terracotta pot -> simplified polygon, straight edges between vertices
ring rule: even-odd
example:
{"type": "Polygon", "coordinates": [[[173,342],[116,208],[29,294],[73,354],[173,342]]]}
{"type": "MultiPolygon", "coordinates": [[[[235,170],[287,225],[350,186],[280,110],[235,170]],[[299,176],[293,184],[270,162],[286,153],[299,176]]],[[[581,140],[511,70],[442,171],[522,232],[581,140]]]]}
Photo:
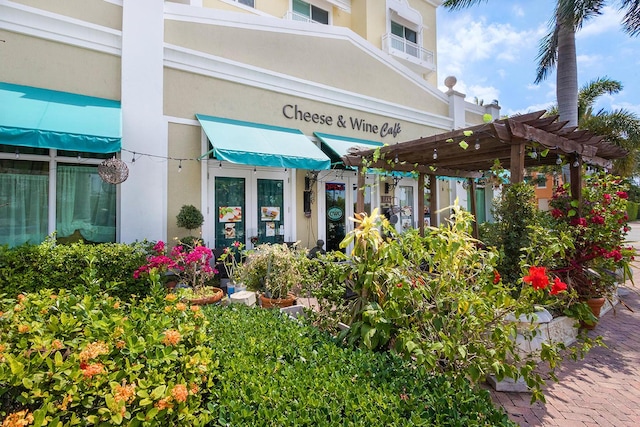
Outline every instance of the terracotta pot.
{"type": "Polygon", "coordinates": [[[276,299],[268,298],[261,294],[260,297],[261,306],[264,308],[279,308],[292,306],[295,302],[296,298],[294,294],[289,293],[286,298],[282,298],[276,299]]]}
{"type": "Polygon", "coordinates": [[[216,291],[211,295],[205,297],[189,299],[188,302],[192,305],[203,305],[212,304],[216,303],[220,301],[224,295],[224,293],[222,289],[215,287],[211,287],[212,291],[216,291]]]}
{"type": "MultiPolygon", "coordinates": [[[[590,308],[593,314],[597,318],[599,318],[601,310],[606,300],[603,296],[598,298],[591,298],[586,301],[587,304],[590,308]]],[[[588,324],[584,322],[580,322],[582,327],[588,330],[592,330],[597,326],[597,321],[591,324],[588,324]]]]}

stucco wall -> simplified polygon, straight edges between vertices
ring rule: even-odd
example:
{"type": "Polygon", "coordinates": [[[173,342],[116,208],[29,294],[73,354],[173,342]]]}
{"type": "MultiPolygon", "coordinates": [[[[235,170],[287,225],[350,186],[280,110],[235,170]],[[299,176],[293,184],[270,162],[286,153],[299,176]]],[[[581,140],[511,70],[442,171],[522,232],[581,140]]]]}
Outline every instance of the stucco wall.
{"type": "Polygon", "coordinates": [[[50,12],[78,19],[114,29],[121,30],[122,26],[122,7],[102,0],[12,0],[13,2],[40,9],[50,12]]]}
{"type": "Polygon", "coordinates": [[[116,100],[120,100],[120,86],[121,78],[119,57],[16,33],[0,30],[0,39],[5,40],[0,49],[0,81],[75,93],[116,100]]]}

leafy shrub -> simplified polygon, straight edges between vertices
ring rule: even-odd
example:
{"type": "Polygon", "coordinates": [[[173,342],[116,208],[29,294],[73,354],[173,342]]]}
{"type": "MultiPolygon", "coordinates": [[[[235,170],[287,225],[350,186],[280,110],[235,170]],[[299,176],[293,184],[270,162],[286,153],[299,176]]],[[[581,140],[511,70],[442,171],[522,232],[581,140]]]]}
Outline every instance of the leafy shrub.
{"type": "MultiPolygon", "coordinates": [[[[472,389],[464,379],[431,374],[390,354],[373,354],[367,351],[342,349],[334,344],[330,337],[313,328],[290,320],[276,311],[251,309],[243,306],[197,308],[189,307],[163,293],[155,275],[150,297],[125,303],[100,293],[88,282],[88,295],[78,296],[63,290],[56,294],[48,290],[0,300],[0,416],[33,419],[34,425],[64,426],[71,425],[130,425],[293,426],[376,425],[399,426],[426,425],[453,426],[513,426],[503,411],[493,407],[487,391],[472,389]]],[[[98,280],[91,271],[82,277],[98,280]]]]}
{"type": "Polygon", "coordinates": [[[631,221],[638,219],[638,215],[640,204],[636,202],[631,201],[627,201],[627,208],[628,220],[631,221]]]}
{"type": "Polygon", "coordinates": [[[488,374],[493,374],[500,380],[504,378],[523,378],[532,391],[532,400],[544,399],[541,388],[545,381],[535,371],[541,363],[549,366],[552,378],[563,348],[562,344],[545,344],[541,351],[521,355],[513,338],[519,331],[525,339],[531,339],[535,332],[531,330],[520,330],[516,324],[507,320],[507,316],[532,315],[539,300],[556,298],[557,284],[550,296],[543,288],[533,289],[528,284],[525,292],[519,292],[523,282],[522,274],[516,284],[503,281],[495,269],[499,257],[495,249],[483,249],[471,235],[472,216],[455,205],[450,222],[422,237],[414,230],[406,232],[394,239],[385,238],[381,230],[391,232],[389,222],[374,211],[370,217],[365,214],[356,216],[357,226],[340,245],[354,244],[350,254],[338,255],[344,261],[338,270],[316,275],[324,282],[318,286],[331,288],[336,291],[315,292],[319,298],[326,296],[334,301],[319,301],[321,305],[333,305],[337,321],[349,317],[350,328],[339,335],[351,346],[380,351],[394,350],[420,367],[473,381],[483,381],[488,374]],[[345,286],[353,291],[355,297],[341,303],[335,297],[345,286]]]}
{"type": "Polygon", "coordinates": [[[201,226],[204,222],[204,218],[202,214],[199,209],[192,205],[183,205],[180,210],[176,218],[178,227],[185,228],[188,230],[192,230],[197,228],[201,226]]]}
{"type": "MultiPolygon", "coordinates": [[[[47,290],[2,300],[1,334],[2,350],[0,369],[0,410],[5,417],[12,413],[28,410],[36,425],[116,425],[124,423],[130,425],[203,425],[208,419],[204,402],[209,400],[209,391],[213,384],[217,363],[207,342],[206,321],[199,307],[190,309],[174,299],[163,299],[164,293],[156,292],[153,296],[128,304],[100,293],[88,283],[90,290],[84,297],[62,290],[57,293],[47,290]]],[[[84,277],[96,277],[92,272],[84,277]]]]}
{"type": "Polygon", "coordinates": [[[148,285],[133,278],[133,272],[146,261],[146,256],[151,246],[146,242],[130,244],[107,243],[92,245],[79,242],[69,245],[57,245],[53,239],[48,239],[38,245],[27,244],[13,248],[0,245],[0,283],[4,283],[2,291],[14,295],[27,292],[35,292],[43,288],[60,289],[71,289],[82,283],[78,278],[86,271],[91,261],[99,277],[106,283],[112,283],[111,294],[126,300],[133,294],[144,295],[148,292],[148,285]]]}

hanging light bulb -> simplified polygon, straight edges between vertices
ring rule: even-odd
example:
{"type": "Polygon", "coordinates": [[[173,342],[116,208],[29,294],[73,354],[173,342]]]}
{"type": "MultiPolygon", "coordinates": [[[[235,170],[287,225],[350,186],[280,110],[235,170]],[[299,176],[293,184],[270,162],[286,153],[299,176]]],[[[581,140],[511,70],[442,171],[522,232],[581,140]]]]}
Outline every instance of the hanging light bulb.
{"type": "Polygon", "coordinates": [[[556,160],[556,164],[559,165],[563,164],[562,163],[562,160],[559,154],[556,160]]]}
{"type": "Polygon", "coordinates": [[[479,150],[480,148],[480,140],[478,139],[477,138],[474,146],[475,150],[479,150]]]}
{"type": "Polygon", "coordinates": [[[396,152],[394,162],[397,164],[399,161],[397,153],[396,152]]]}
{"type": "Polygon", "coordinates": [[[434,160],[438,158],[437,149],[438,148],[434,148],[433,153],[433,158],[434,160]]]}
{"type": "Polygon", "coordinates": [[[180,173],[182,170],[182,163],[181,165],[182,160],[179,160],[178,172],[180,173]]]}
{"type": "Polygon", "coordinates": [[[77,156],[77,161],[80,162],[82,158],[81,159],[81,155],[79,152],[77,156]]]}
{"type": "Polygon", "coordinates": [[[220,160],[219,164],[219,168],[222,168],[222,164],[220,160]]]}
{"type": "Polygon", "coordinates": [[[573,162],[572,166],[575,167],[579,167],[580,165],[578,158],[575,158],[577,159],[573,162]]]}
{"type": "Polygon", "coordinates": [[[16,148],[15,154],[15,158],[18,159],[20,158],[20,153],[18,148],[16,148]]]}
{"type": "Polygon", "coordinates": [[[253,172],[255,175],[257,172],[257,170],[255,166],[253,172]]]}
{"type": "Polygon", "coordinates": [[[135,155],[137,153],[133,152],[133,156],[131,162],[132,164],[135,163],[136,160],[135,155]]]}
{"type": "Polygon", "coordinates": [[[288,168],[285,168],[284,171],[286,174],[288,170],[288,168]]]}
{"type": "Polygon", "coordinates": [[[538,155],[537,151],[536,151],[535,147],[534,147],[531,153],[531,158],[536,159],[537,159],[538,155]]]}

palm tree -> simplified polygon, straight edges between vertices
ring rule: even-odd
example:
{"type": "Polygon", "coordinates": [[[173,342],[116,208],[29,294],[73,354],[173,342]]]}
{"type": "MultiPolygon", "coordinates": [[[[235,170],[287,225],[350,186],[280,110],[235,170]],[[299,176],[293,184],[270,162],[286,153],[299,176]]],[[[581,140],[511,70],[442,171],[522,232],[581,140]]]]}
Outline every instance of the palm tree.
{"type": "MultiPolygon", "coordinates": [[[[602,13],[603,7],[607,4],[607,0],[557,0],[554,16],[550,21],[550,31],[541,41],[538,59],[538,68],[535,82],[538,83],[546,78],[553,69],[557,66],[557,80],[556,91],[560,121],[569,121],[568,126],[578,126],[578,99],[577,66],[575,39],[575,34],[587,20],[602,13]]],[[[618,0],[620,9],[626,11],[622,24],[624,31],[633,36],[640,34],[640,0],[618,0]]],[[[451,10],[462,9],[488,0],[444,0],[443,6],[451,10]]]]}
{"type": "MultiPolygon", "coordinates": [[[[627,149],[631,155],[614,161],[613,173],[626,177],[633,175],[636,169],[638,152],[640,151],[640,117],[633,113],[623,109],[618,109],[611,111],[599,110],[594,113],[594,105],[598,97],[607,94],[611,95],[620,92],[623,87],[621,82],[604,77],[595,79],[587,83],[580,88],[577,98],[577,118],[579,128],[588,130],[598,135],[604,136],[607,141],[627,149]]],[[[559,107],[555,106],[547,112],[550,115],[558,114],[559,107]]]]}

